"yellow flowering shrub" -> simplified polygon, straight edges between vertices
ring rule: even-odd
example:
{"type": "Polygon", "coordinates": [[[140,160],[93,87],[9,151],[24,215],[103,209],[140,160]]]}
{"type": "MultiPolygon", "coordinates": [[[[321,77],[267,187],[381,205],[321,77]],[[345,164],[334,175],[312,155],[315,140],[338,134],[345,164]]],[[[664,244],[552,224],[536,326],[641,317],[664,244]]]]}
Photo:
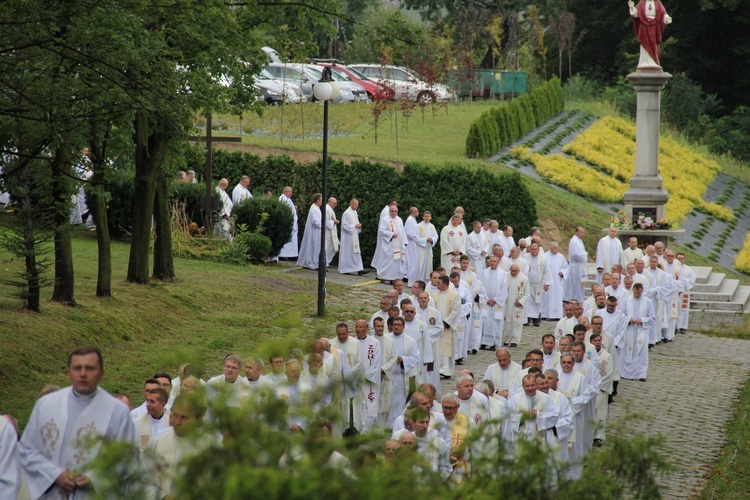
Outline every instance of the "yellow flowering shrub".
{"type": "MultiPolygon", "coordinates": [[[[660,137],[659,165],[664,187],[671,196],[666,208],[668,218],[678,222],[693,209],[697,209],[723,220],[730,221],[734,218],[733,212],[726,207],[702,200],[707,188],[721,169],[718,164],[687,148],[681,146],[669,137],[660,137]]],[[[600,169],[619,181],[627,183],[635,173],[635,125],[619,118],[609,116],[600,120],[563,148],[564,152],[600,169]]]]}
{"type": "Polygon", "coordinates": [[[736,255],[734,263],[734,267],[738,270],[745,273],[750,273],[750,233],[746,237],[742,250],[736,255]]]}
{"type": "Polygon", "coordinates": [[[622,196],[627,189],[627,185],[582,164],[572,158],[560,154],[546,156],[535,154],[525,147],[518,147],[511,150],[511,155],[521,160],[531,163],[539,174],[548,179],[555,184],[564,187],[573,193],[599,201],[608,202],[616,202],[621,200],[622,196]]]}

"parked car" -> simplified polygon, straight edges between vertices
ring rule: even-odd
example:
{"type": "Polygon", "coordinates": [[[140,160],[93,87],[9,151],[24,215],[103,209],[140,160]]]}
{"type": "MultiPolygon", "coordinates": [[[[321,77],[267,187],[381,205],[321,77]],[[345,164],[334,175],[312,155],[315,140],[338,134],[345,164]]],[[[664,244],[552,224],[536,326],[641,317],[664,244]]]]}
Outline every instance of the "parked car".
{"type": "Polygon", "coordinates": [[[368,95],[368,100],[389,100],[393,98],[393,92],[389,89],[382,85],[369,79],[355,70],[346,66],[340,64],[319,62],[318,65],[326,67],[331,67],[335,77],[340,78],[348,77],[348,79],[360,85],[364,88],[368,95]]]}
{"type": "Polygon", "coordinates": [[[275,79],[267,70],[262,70],[259,74],[254,76],[255,85],[262,93],[263,100],[270,105],[279,105],[283,103],[295,104],[301,102],[305,102],[306,99],[300,87],[292,82],[285,82],[275,79]]]}
{"type": "MultiPolygon", "coordinates": [[[[346,75],[340,75],[332,74],[333,80],[338,84],[339,90],[339,96],[332,101],[335,103],[344,102],[367,101],[367,93],[365,89],[357,83],[347,79],[346,75]]],[[[305,74],[311,81],[313,86],[322,79],[325,68],[321,65],[301,63],[290,63],[288,66],[305,72],[305,74]]]]}
{"type": "Polygon", "coordinates": [[[392,89],[394,93],[394,98],[399,99],[426,102],[447,101],[453,98],[453,92],[445,85],[438,83],[431,84],[424,81],[418,74],[407,68],[389,65],[369,64],[354,64],[348,66],[368,78],[392,89]]]}

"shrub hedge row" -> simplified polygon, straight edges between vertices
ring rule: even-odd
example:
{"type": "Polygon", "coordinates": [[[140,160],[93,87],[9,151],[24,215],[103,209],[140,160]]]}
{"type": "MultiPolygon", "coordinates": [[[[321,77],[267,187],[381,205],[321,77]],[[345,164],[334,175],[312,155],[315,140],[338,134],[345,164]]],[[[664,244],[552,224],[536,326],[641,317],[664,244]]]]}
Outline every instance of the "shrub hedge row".
{"type": "MultiPolygon", "coordinates": [[[[407,164],[400,173],[389,165],[358,160],[348,164],[338,160],[330,160],[328,170],[328,196],[336,196],[340,202],[337,212],[339,219],[353,197],[360,201],[358,213],[363,226],[361,242],[364,263],[368,266],[375,250],[377,227],[380,212],[390,197],[399,200],[399,215],[405,219],[410,206],[417,206],[421,211],[428,210],[433,214],[433,223],[439,231],[446,225],[457,204],[465,209],[465,223],[470,232],[472,220],[488,217],[513,226],[517,234],[524,234],[537,223],[536,205],[518,172],[496,174],[483,169],[472,169],[458,164],[437,168],[416,164],[407,164]]],[[[255,200],[237,207],[238,222],[247,224],[249,232],[254,230],[261,210],[270,213],[263,234],[272,239],[271,255],[276,255],[289,236],[290,227],[274,227],[291,219],[268,205],[280,205],[276,200],[284,185],[292,186],[299,217],[299,236],[301,241],[313,194],[321,190],[321,162],[299,163],[287,156],[269,156],[264,159],[251,153],[216,150],[213,157],[213,179],[228,178],[230,192],[243,175],[249,175],[255,200]],[[274,193],[272,199],[263,198],[262,191],[267,187],[274,193]]],[[[200,209],[204,184],[174,184],[174,196],[186,202],[188,211],[200,225],[200,209]]],[[[109,185],[113,191],[110,212],[132,205],[132,180],[124,181],[109,185]]],[[[203,172],[204,154],[197,152],[189,157],[185,168],[203,172]]],[[[131,226],[126,213],[122,211],[115,222],[123,227],[131,226]]]]}
{"type": "Polygon", "coordinates": [[[497,152],[502,148],[508,146],[552,118],[560,114],[564,108],[564,97],[559,79],[555,77],[538,87],[529,94],[524,94],[513,100],[508,104],[503,104],[484,112],[470,127],[466,142],[466,156],[474,158],[484,158],[497,152]]]}
{"type": "MultiPolygon", "coordinates": [[[[421,211],[428,210],[433,213],[433,223],[439,231],[446,225],[456,206],[463,206],[466,213],[465,222],[469,231],[473,220],[488,217],[512,225],[518,234],[524,234],[537,223],[536,206],[519,173],[495,174],[483,169],[474,170],[460,165],[435,168],[417,164],[407,164],[400,173],[387,164],[356,160],[348,164],[338,160],[330,160],[328,168],[328,196],[336,196],[340,203],[337,212],[339,218],[353,197],[360,201],[358,212],[364,229],[360,238],[365,265],[369,264],[375,248],[379,215],[388,198],[396,198],[399,202],[399,216],[407,218],[409,206],[417,206],[421,211]]],[[[269,156],[263,159],[256,155],[244,152],[230,152],[216,150],[213,159],[213,172],[215,180],[224,177],[230,180],[230,188],[244,175],[249,175],[254,196],[262,196],[262,188],[270,188],[276,198],[284,186],[291,185],[299,216],[299,235],[301,240],[313,193],[321,191],[321,162],[299,163],[287,156],[269,156]]],[[[196,163],[185,167],[202,171],[202,157],[196,155],[196,163]]]]}

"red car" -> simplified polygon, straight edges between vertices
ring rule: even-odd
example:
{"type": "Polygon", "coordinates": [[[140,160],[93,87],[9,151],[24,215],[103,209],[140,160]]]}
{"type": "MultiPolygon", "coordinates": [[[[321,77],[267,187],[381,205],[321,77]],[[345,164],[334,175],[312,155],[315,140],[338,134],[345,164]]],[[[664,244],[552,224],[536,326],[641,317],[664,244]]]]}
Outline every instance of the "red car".
{"type": "Polygon", "coordinates": [[[338,80],[343,77],[343,79],[352,81],[362,86],[366,91],[370,100],[391,100],[393,97],[393,91],[384,86],[374,82],[355,70],[340,64],[333,64],[325,62],[317,62],[316,65],[331,67],[334,74],[334,79],[338,80]]]}

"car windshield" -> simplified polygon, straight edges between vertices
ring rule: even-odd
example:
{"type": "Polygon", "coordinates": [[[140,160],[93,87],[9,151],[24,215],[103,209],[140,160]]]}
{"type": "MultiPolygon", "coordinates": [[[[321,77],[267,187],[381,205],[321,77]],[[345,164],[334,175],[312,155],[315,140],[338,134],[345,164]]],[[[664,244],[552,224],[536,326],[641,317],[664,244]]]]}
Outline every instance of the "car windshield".
{"type": "Polygon", "coordinates": [[[305,72],[308,77],[309,78],[313,80],[320,80],[322,77],[322,72],[316,69],[307,67],[306,69],[305,67],[305,72]]]}
{"type": "Polygon", "coordinates": [[[273,75],[265,69],[262,69],[260,73],[256,75],[256,79],[265,80],[269,80],[274,79],[273,75]]]}
{"type": "Polygon", "coordinates": [[[369,80],[368,77],[367,77],[357,70],[351,67],[348,67],[347,69],[358,78],[364,80],[369,80]]]}
{"type": "Polygon", "coordinates": [[[332,72],[333,76],[336,81],[352,81],[352,79],[347,74],[340,70],[332,68],[332,72]]]}

